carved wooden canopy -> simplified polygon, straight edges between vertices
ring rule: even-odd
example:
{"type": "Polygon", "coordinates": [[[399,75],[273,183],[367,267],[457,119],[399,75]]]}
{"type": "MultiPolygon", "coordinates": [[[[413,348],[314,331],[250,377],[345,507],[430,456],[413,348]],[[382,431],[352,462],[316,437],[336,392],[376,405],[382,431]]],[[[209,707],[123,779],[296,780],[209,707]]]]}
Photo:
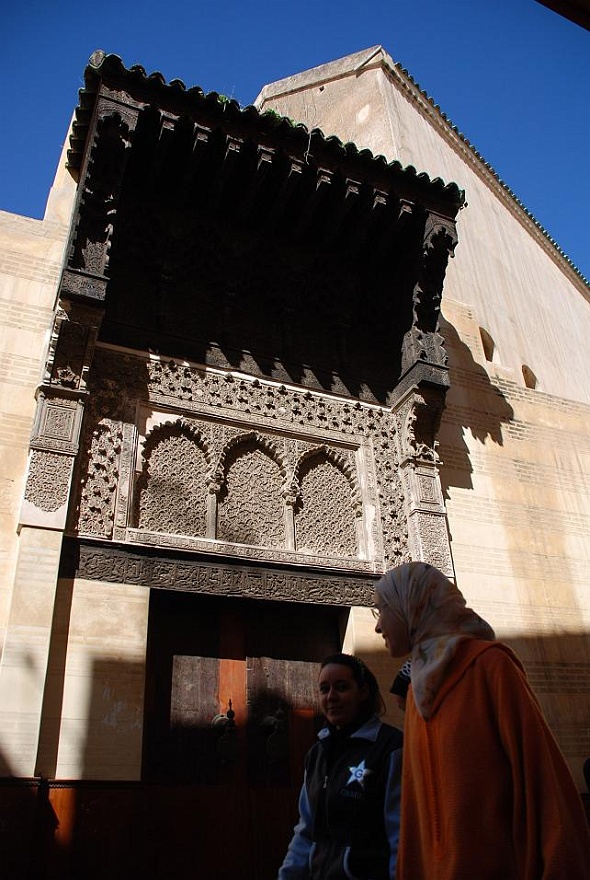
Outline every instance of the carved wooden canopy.
{"type": "Polygon", "coordinates": [[[96,53],[86,70],[71,141],[68,164],[78,179],[78,195],[33,432],[21,522],[63,531],[94,546],[84,577],[130,577],[137,553],[155,559],[165,588],[184,589],[192,577],[200,591],[217,593],[219,577],[234,592],[236,564],[272,567],[263,585],[253,568],[243,594],[333,604],[370,602],[370,578],[394,563],[420,557],[452,573],[446,518],[437,470],[436,435],[448,384],[446,354],[437,328],[445,269],[456,244],[455,217],[464,200],[459,189],[278,116],[150,75],[138,67],[126,69],[117,57],[96,53]],[[273,568],[323,571],[324,578],[278,584],[273,568]],[[223,558],[228,562],[223,574],[199,562],[223,558]],[[182,554],[182,565],[170,562],[170,554],[182,554]]]}
{"type": "Polygon", "coordinates": [[[269,112],[264,113],[175,81],[166,84],[158,73],[148,76],[141,67],[125,68],[118,57],[96,52],[87,68],[71,142],[68,165],[79,177],[79,202],[60,293],[62,302],[94,304],[100,308],[100,340],[386,404],[406,374],[446,387],[445,353],[436,330],[445,269],[456,243],[454,219],[464,200],[458,188],[349,145],[269,112]]]}

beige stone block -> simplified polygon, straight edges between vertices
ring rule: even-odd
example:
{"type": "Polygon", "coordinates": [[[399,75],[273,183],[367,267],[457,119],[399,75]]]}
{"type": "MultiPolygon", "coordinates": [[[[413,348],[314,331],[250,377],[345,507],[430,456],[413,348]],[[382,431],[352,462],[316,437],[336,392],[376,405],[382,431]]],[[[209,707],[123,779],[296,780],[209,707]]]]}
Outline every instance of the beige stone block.
{"type": "Polygon", "coordinates": [[[90,735],[85,721],[67,719],[62,722],[61,729],[60,750],[56,773],[58,778],[79,779],[138,780],[141,775],[141,729],[129,730],[121,727],[93,730],[90,735]]]}
{"type": "Polygon", "coordinates": [[[21,620],[25,626],[30,627],[33,633],[33,627],[47,628],[51,626],[51,621],[57,569],[59,562],[59,555],[56,549],[42,546],[33,548],[26,560],[19,561],[19,582],[15,584],[11,613],[11,625],[16,626],[21,620]]]}
{"type": "Polygon", "coordinates": [[[18,764],[23,775],[33,775],[34,771],[50,640],[58,565],[62,537],[60,533],[23,528],[19,538],[19,550],[10,609],[7,623],[4,648],[0,662],[0,705],[7,714],[0,715],[0,738],[9,744],[6,758],[9,763],[18,764]],[[26,734],[21,735],[19,718],[25,726],[26,734]]]}
{"type": "Polygon", "coordinates": [[[149,590],[143,587],[80,580],[76,582],[72,604],[70,635],[73,644],[78,638],[88,645],[93,639],[108,657],[114,652],[111,648],[120,650],[120,646],[124,646],[126,655],[140,647],[143,651],[147,629],[147,618],[149,607],[149,590]]]}
{"type": "Polygon", "coordinates": [[[2,768],[2,775],[28,777],[34,775],[34,757],[36,753],[39,727],[38,716],[36,712],[29,713],[20,711],[16,713],[0,707],[0,768],[2,768]]]}
{"type": "Polygon", "coordinates": [[[67,675],[66,680],[62,716],[57,773],[75,778],[88,776],[90,764],[94,778],[134,778],[140,768],[143,730],[143,707],[144,673],[143,666],[132,673],[120,670],[130,669],[127,664],[119,664],[119,676],[115,679],[105,679],[99,658],[95,664],[89,663],[93,674],[87,677],[67,675]],[[113,777],[113,767],[119,768],[113,777]]]}
{"type": "Polygon", "coordinates": [[[62,719],[57,768],[58,775],[74,778],[139,779],[141,763],[145,675],[145,659],[150,590],[133,586],[79,581],[74,584],[69,622],[68,645],[63,684],[62,719]]]}
{"type": "Polygon", "coordinates": [[[77,182],[74,176],[67,166],[67,153],[70,147],[70,135],[75,114],[73,114],[69,128],[65,135],[55,177],[47,201],[44,216],[44,225],[54,227],[60,230],[69,228],[77,192],[77,182]]]}

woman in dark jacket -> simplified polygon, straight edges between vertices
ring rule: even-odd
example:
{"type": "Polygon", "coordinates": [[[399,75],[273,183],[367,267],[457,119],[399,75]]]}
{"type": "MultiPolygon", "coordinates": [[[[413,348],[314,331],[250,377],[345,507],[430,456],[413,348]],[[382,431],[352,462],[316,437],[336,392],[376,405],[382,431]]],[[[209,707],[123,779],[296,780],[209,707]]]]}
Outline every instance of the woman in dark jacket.
{"type": "Polygon", "coordinates": [[[327,723],[318,736],[318,741],[310,750],[305,761],[305,775],[299,801],[300,817],[277,880],[387,880],[395,876],[399,827],[399,816],[402,732],[380,721],[384,707],[375,676],[360,659],[348,654],[335,654],[322,661],[319,679],[320,704],[327,723]]]}

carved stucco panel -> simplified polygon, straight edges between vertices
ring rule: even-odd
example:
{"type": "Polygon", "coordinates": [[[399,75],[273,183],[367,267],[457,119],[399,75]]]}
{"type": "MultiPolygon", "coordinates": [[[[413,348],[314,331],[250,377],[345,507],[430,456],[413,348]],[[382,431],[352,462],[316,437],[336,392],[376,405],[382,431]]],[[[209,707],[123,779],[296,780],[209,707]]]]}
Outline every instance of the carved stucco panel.
{"type": "Polygon", "coordinates": [[[82,403],[76,399],[63,398],[40,392],[38,398],[36,417],[31,437],[31,444],[33,448],[57,451],[74,455],[78,449],[79,434],[82,417],[82,403]]]}
{"type": "Polygon", "coordinates": [[[365,440],[358,449],[356,454],[360,461],[357,469],[360,479],[360,492],[366,499],[362,512],[364,524],[364,534],[367,541],[366,554],[369,558],[383,559],[382,533],[380,525],[379,514],[378,490],[374,458],[370,441],[365,440]]]}
{"type": "Polygon", "coordinates": [[[234,446],[226,457],[226,468],[224,484],[219,496],[217,515],[217,537],[222,541],[280,548],[285,546],[285,525],[282,495],[283,482],[279,466],[266,451],[259,447],[253,437],[244,443],[234,446]]]}
{"type": "Polygon", "coordinates": [[[436,504],[439,500],[436,482],[436,474],[423,474],[417,473],[418,490],[417,494],[420,502],[430,504],[436,504]]]}
{"type": "Polygon", "coordinates": [[[75,420],[75,408],[68,404],[64,406],[58,403],[52,404],[48,403],[44,413],[44,417],[42,425],[43,434],[47,437],[66,441],[71,443],[74,436],[75,420]]]}
{"type": "Polygon", "coordinates": [[[295,534],[297,551],[303,552],[321,553],[331,556],[354,557],[358,555],[357,537],[355,523],[355,513],[349,480],[325,455],[320,454],[307,459],[300,475],[300,496],[298,508],[295,514],[295,534]]]}
{"type": "Polygon", "coordinates": [[[147,456],[143,472],[138,482],[138,509],[137,520],[139,528],[158,532],[202,536],[206,534],[208,465],[204,451],[197,444],[194,437],[188,436],[177,428],[172,428],[151,447],[147,456]]]}
{"type": "Polygon", "coordinates": [[[408,544],[407,523],[404,504],[405,498],[398,465],[398,460],[393,433],[382,432],[375,440],[375,467],[378,491],[381,529],[383,537],[383,552],[386,568],[411,560],[408,544]]]}
{"type": "Polygon", "coordinates": [[[48,451],[32,449],[27,480],[25,489],[24,500],[45,512],[50,513],[56,512],[66,504],[68,498],[73,460],[71,456],[48,451]]]}
{"type": "MultiPolygon", "coordinates": [[[[151,414],[152,423],[137,421],[139,442],[159,423],[181,420],[199,433],[208,451],[209,492],[219,493],[228,475],[228,449],[249,434],[273,443],[259,453],[276,462],[273,493],[277,493],[273,514],[282,531],[285,519],[284,506],[295,504],[300,487],[294,483],[301,460],[323,446],[333,450],[333,463],[339,455],[340,470],[348,477],[347,498],[353,496],[353,509],[342,545],[347,553],[359,554],[359,534],[352,538],[352,525],[372,532],[363,542],[379,569],[410,559],[407,513],[399,465],[395,415],[388,410],[369,405],[320,396],[310,392],[221,373],[181,363],[142,358],[99,348],[96,353],[87,423],[89,437],[108,412],[111,418],[122,415],[124,401],[134,400],[151,414]],[[171,410],[182,411],[182,415],[171,415],[171,410]],[[357,518],[362,508],[362,520],[357,518]]],[[[96,510],[91,517],[87,499],[82,505],[81,533],[97,535],[96,510]]],[[[126,477],[126,465],[121,461],[118,492],[134,492],[126,477]]],[[[117,539],[123,539],[124,506],[117,501],[117,539]]],[[[135,502],[127,513],[127,540],[139,539],[130,533],[137,522],[129,519],[132,510],[138,510],[135,502]]],[[[141,473],[143,462],[141,458],[129,465],[130,473],[141,473]]],[[[226,508],[219,521],[227,523],[237,515],[226,508]]],[[[284,538],[271,530],[272,540],[285,547],[284,538]]],[[[85,496],[89,495],[90,476],[83,475],[85,496]]],[[[127,424],[120,429],[132,433],[136,426],[127,424]]],[[[155,534],[153,529],[139,529],[142,534],[155,534]]],[[[220,547],[229,542],[217,534],[220,547]]],[[[324,552],[311,554],[326,560],[324,552]]]]}
{"type": "Polygon", "coordinates": [[[119,481],[119,455],[121,450],[123,435],[123,423],[103,418],[91,433],[85,472],[82,478],[78,518],[78,531],[83,534],[106,538],[112,537],[115,506],[115,498],[119,481]]]}
{"type": "Polygon", "coordinates": [[[124,539],[124,530],[127,524],[129,513],[129,506],[131,499],[132,477],[132,465],[134,454],[134,446],[136,439],[136,427],[131,421],[134,416],[135,408],[128,407],[122,429],[122,441],[119,471],[119,482],[115,502],[115,517],[113,533],[113,539],[118,540],[124,539]]]}
{"type": "Polygon", "coordinates": [[[298,601],[347,606],[372,604],[374,578],[360,575],[351,576],[346,573],[333,575],[300,573],[287,568],[280,570],[275,568],[235,564],[225,565],[215,561],[207,562],[191,559],[180,560],[167,558],[164,552],[156,557],[147,557],[107,546],[89,547],[82,544],[75,548],[76,559],[71,568],[77,577],[93,581],[106,581],[140,585],[151,588],[172,589],[224,596],[240,595],[252,598],[298,601]]]}
{"type": "Polygon", "coordinates": [[[437,567],[449,577],[454,577],[454,573],[450,551],[447,523],[446,517],[442,514],[429,513],[420,511],[416,511],[409,516],[410,547],[412,552],[412,558],[419,559],[437,567]]]}

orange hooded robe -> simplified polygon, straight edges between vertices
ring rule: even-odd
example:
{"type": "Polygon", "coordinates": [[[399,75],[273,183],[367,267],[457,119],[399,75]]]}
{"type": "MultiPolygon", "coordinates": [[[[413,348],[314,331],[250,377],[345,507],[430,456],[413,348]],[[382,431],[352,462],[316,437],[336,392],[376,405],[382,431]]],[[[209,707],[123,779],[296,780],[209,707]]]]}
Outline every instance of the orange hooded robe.
{"type": "Polygon", "coordinates": [[[469,638],[459,644],[445,681],[436,698],[430,720],[423,719],[409,693],[406,711],[402,780],[401,825],[397,880],[590,880],[590,836],[582,802],[568,768],[529,685],[520,661],[506,645],[469,638]]]}

